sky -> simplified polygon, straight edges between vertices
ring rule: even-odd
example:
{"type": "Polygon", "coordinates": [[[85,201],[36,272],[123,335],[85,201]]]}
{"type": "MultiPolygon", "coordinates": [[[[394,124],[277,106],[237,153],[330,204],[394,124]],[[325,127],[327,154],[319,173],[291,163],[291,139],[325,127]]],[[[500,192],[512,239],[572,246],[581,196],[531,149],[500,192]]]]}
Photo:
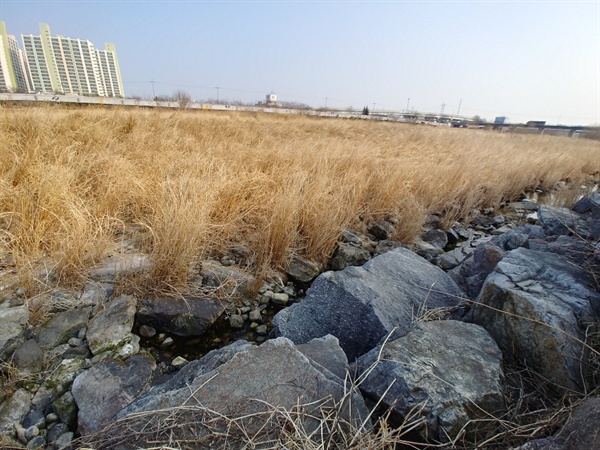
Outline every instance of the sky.
{"type": "Polygon", "coordinates": [[[281,101],[300,102],[314,107],[349,108],[403,111],[407,109],[425,112],[480,116],[489,120],[505,115],[511,123],[545,119],[550,124],[600,124],[600,1],[206,1],[172,1],[0,0],[0,20],[5,21],[8,33],[20,38],[21,34],[40,35],[39,23],[48,23],[52,34],[90,40],[98,49],[108,42],[116,45],[126,96],[172,95],[177,89],[187,91],[195,101],[214,99],[249,102],[264,101],[265,95],[273,91],[281,101]]]}

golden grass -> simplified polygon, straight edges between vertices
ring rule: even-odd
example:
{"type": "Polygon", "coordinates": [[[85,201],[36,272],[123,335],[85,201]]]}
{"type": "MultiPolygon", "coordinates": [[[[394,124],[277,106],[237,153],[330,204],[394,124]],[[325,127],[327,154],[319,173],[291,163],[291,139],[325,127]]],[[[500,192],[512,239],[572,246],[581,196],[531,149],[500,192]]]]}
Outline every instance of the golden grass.
{"type": "Polygon", "coordinates": [[[137,251],[149,253],[152,263],[150,280],[155,288],[164,288],[185,282],[190,266],[210,254],[223,254],[234,243],[244,243],[254,254],[252,270],[259,273],[270,268],[284,268],[291,254],[299,254],[323,263],[330,256],[344,227],[364,228],[365,221],[390,216],[398,221],[395,238],[409,242],[420,230],[428,211],[442,211],[447,222],[466,217],[471,208],[493,206],[535,187],[550,188],[562,178],[579,183],[600,170],[597,142],[559,137],[502,134],[487,131],[437,128],[389,123],[241,113],[45,107],[18,108],[0,107],[0,217],[2,253],[12,255],[17,266],[30,277],[38,261],[51,262],[54,279],[62,284],[80,282],[87,269],[139,230],[145,238],[136,240],[137,251]]]}

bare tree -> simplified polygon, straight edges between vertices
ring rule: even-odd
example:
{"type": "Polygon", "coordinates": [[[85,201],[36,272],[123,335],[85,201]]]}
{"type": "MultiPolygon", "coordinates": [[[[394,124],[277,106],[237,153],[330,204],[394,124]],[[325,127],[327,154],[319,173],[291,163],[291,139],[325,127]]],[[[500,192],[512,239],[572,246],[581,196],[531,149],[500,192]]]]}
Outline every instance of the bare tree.
{"type": "Polygon", "coordinates": [[[185,109],[191,102],[192,100],[190,94],[182,90],[179,90],[175,92],[173,97],[174,101],[178,102],[181,109],[185,109]]]}

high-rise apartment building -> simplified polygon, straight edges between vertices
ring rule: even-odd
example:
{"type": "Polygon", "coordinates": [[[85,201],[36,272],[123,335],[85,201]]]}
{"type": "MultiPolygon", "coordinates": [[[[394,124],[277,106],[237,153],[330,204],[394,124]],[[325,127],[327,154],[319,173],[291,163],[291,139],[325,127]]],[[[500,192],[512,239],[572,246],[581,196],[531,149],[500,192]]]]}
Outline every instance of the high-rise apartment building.
{"type": "Polygon", "coordinates": [[[46,93],[57,93],[62,94],[124,97],[124,91],[114,44],[105,44],[105,50],[97,50],[90,41],[51,35],[49,25],[40,23],[40,35],[23,35],[22,37],[34,91],[46,93]]]}
{"type": "Polygon", "coordinates": [[[29,92],[31,89],[30,80],[23,52],[18,46],[15,36],[7,34],[5,23],[0,20],[0,91],[15,92],[29,92]]]}

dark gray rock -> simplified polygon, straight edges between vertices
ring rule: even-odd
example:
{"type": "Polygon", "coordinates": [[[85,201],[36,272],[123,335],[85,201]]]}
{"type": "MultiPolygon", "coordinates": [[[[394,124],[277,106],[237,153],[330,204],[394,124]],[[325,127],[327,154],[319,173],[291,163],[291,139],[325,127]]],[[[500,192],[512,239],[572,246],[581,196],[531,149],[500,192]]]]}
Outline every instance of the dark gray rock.
{"type": "Polygon", "coordinates": [[[84,308],[82,309],[72,309],[59,314],[54,317],[38,331],[36,338],[41,348],[45,350],[52,348],[65,343],[72,337],[76,337],[78,332],[81,328],[86,326],[91,312],[91,308],[84,308]]]}
{"type": "Polygon", "coordinates": [[[107,303],[104,310],[97,314],[89,321],[87,335],[88,346],[94,355],[108,351],[117,351],[132,340],[132,335],[131,331],[134,323],[136,308],[136,301],[133,296],[122,295],[117,298],[107,303]]]}
{"type": "Polygon", "coordinates": [[[374,236],[378,240],[384,240],[389,239],[392,235],[395,229],[394,225],[390,222],[385,220],[375,221],[369,223],[367,227],[368,232],[374,236]]]}
{"type": "Polygon", "coordinates": [[[595,211],[600,211],[600,191],[596,191],[589,194],[580,199],[575,205],[572,209],[575,213],[582,214],[591,213],[595,211]]]}
{"type": "Polygon", "coordinates": [[[487,329],[497,342],[507,358],[520,361],[524,360],[529,368],[539,373],[554,384],[558,390],[571,390],[582,391],[588,366],[580,362],[585,359],[581,342],[585,339],[578,323],[579,320],[589,320],[597,315],[600,303],[600,293],[589,288],[590,283],[589,274],[582,269],[568,262],[564,257],[554,254],[520,248],[510,252],[487,278],[474,309],[474,321],[487,329]]]}
{"type": "Polygon", "coordinates": [[[435,261],[438,267],[445,271],[451,270],[459,265],[463,261],[469,256],[464,252],[462,247],[458,247],[437,257],[435,261]]]}
{"type": "Polygon", "coordinates": [[[423,241],[420,239],[416,239],[414,243],[414,252],[418,255],[424,258],[428,261],[432,261],[436,257],[444,253],[443,249],[437,246],[427,242],[423,241]]]}
{"type": "Polygon", "coordinates": [[[585,219],[579,214],[567,208],[560,208],[543,205],[538,209],[538,219],[547,236],[560,235],[570,235],[577,234],[588,238],[588,232],[585,225],[585,219]]]}
{"type": "Polygon", "coordinates": [[[443,249],[448,243],[448,237],[447,232],[442,230],[436,229],[432,229],[420,235],[421,240],[441,249],[443,249]]]}
{"type": "Polygon", "coordinates": [[[225,304],[216,297],[202,296],[181,296],[176,297],[164,297],[142,300],[136,316],[139,323],[151,326],[159,330],[182,336],[201,335],[218,319],[225,310],[225,304]]]}
{"type": "Polygon", "coordinates": [[[43,449],[46,445],[46,441],[45,437],[41,436],[38,435],[30,440],[27,444],[26,448],[29,449],[37,449],[35,450],[43,449]]]}
{"type": "Polygon", "coordinates": [[[296,255],[294,255],[288,263],[287,274],[296,280],[300,282],[309,282],[319,275],[321,271],[321,266],[314,262],[296,255]]]}
{"type": "Polygon", "coordinates": [[[230,316],[229,320],[230,326],[233,329],[240,329],[244,328],[245,322],[244,318],[240,315],[236,314],[230,316]]]}
{"type": "Polygon", "coordinates": [[[281,311],[273,318],[274,335],[287,337],[297,344],[306,343],[315,338],[331,334],[339,339],[340,344],[350,361],[365,353],[377,345],[382,337],[397,327],[400,333],[406,333],[411,329],[414,317],[423,309],[454,306],[460,303],[463,293],[447,274],[407,249],[399,248],[374,258],[362,267],[351,267],[339,272],[327,272],[316,278],[303,301],[281,311]]]}
{"type": "Polygon", "coordinates": [[[456,321],[436,321],[422,323],[406,336],[387,343],[382,350],[379,346],[357,360],[356,366],[359,375],[377,363],[360,386],[365,397],[377,402],[383,397],[381,406],[385,409],[391,407],[396,415],[393,419],[398,425],[415,408],[423,408],[421,413],[426,420],[427,426],[421,431],[426,439],[446,442],[454,437],[469,420],[481,419],[500,414],[505,408],[503,390],[502,354],[491,336],[480,326],[456,321]]]}
{"type": "Polygon", "coordinates": [[[496,245],[491,243],[485,243],[476,247],[472,257],[466,260],[459,266],[449,272],[450,276],[456,281],[458,285],[468,293],[469,297],[474,299],[478,296],[487,277],[504,257],[507,253],[496,245]]]}
{"type": "MultiPolygon", "coordinates": [[[[280,425],[268,420],[257,420],[249,415],[269,410],[273,407],[290,409],[299,404],[315,403],[307,407],[305,427],[309,433],[316,428],[319,417],[323,412],[318,401],[330,402],[341,399],[346,391],[336,375],[315,366],[286,339],[280,338],[267,341],[259,347],[242,346],[231,359],[220,365],[218,369],[190,378],[190,371],[185,372],[189,365],[176,375],[171,382],[172,390],[153,389],[118,414],[116,418],[122,418],[132,431],[144,426],[152,417],[147,415],[143,421],[136,420],[136,412],[153,411],[185,405],[192,406],[200,404],[204,407],[232,417],[248,417],[237,422],[251,435],[264,426],[263,431],[277,437],[281,432],[280,425]]],[[[356,424],[366,420],[368,413],[359,394],[351,394],[347,401],[340,409],[340,418],[356,424]]],[[[198,426],[174,429],[172,436],[173,440],[196,439],[209,433],[198,421],[198,426]]],[[[147,443],[136,439],[137,435],[133,431],[127,444],[131,447],[146,447],[147,443]]],[[[214,448],[222,448],[214,441],[214,448]]],[[[213,439],[220,439],[213,432],[213,439]]]]}
{"type": "Polygon", "coordinates": [[[297,345],[297,349],[308,358],[320,365],[343,380],[345,379],[348,367],[348,361],[346,355],[339,345],[338,339],[331,335],[327,335],[321,338],[316,338],[305,344],[301,344],[297,345]]]}
{"type": "Polygon", "coordinates": [[[46,438],[49,443],[54,443],[61,436],[69,431],[69,429],[67,425],[63,423],[58,423],[48,430],[46,438]]]}
{"type": "Polygon", "coordinates": [[[39,428],[46,428],[46,419],[43,410],[39,409],[30,411],[24,419],[21,425],[26,429],[32,426],[36,426],[39,428]]]}
{"type": "Polygon", "coordinates": [[[346,243],[339,243],[331,263],[332,270],[341,270],[349,266],[358,266],[362,265],[372,258],[369,252],[363,248],[354,244],[346,243]]]}
{"type": "Polygon", "coordinates": [[[72,432],[67,432],[63,434],[55,441],[54,448],[57,450],[62,450],[68,447],[73,439],[74,439],[74,433],[72,432]]]}
{"type": "Polygon", "coordinates": [[[12,361],[16,368],[24,375],[30,375],[39,373],[42,369],[44,359],[42,350],[36,340],[30,339],[21,344],[13,354],[12,361]]]}
{"type": "Polygon", "coordinates": [[[78,376],[73,383],[72,393],[79,409],[78,418],[78,431],[83,435],[96,432],[109,422],[116,413],[128,405],[147,388],[151,380],[153,372],[156,367],[154,360],[148,355],[140,354],[132,356],[123,362],[114,360],[100,363],[78,376]]]}

